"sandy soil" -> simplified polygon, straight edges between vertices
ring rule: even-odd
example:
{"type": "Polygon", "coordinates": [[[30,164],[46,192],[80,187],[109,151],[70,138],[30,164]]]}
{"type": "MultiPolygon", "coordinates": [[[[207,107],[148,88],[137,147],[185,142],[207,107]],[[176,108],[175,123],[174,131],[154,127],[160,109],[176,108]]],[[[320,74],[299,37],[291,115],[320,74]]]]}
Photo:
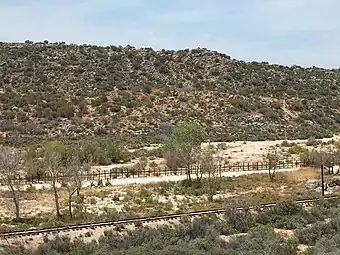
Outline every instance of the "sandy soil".
{"type": "MultiPolygon", "coordinates": [[[[172,176],[147,177],[139,178],[121,178],[105,180],[111,185],[114,186],[128,185],[135,184],[142,184],[162,182],[173,181],[179,181],[184,180],[188,177],[185,175],[174,175],[172,176]]],[[[269,170],[261,170],[257,171],[250,171],[228,172],[223,172],[220,176],[227,177],[234,177],[256,173],[267,173],[269,170]]],[[[51,184],[47,183],[42,184],[22,185],[20,190],[26,190],[32,187],[37,190],[46,189],[51,189],[51,184]]],[[[275,170],[278,172],[294,171],[300,168],[287,168],[283,169],[275,170]]],[[[86,180],[83,184],[83,188],[88,188],[91,182],[86,180]]],[[[6,186],[0,186],[0,191],[7,191],[10,189],[6,186]]],[[[61,185],[60,183],[56,186],[60,187],[61,185]]],[[[204,178],[208,175],[203,175],[204,178]]]]}
{"type": "MultiPolygon", "coordinates": [[[[284,140],[279,140],[275,141],[269,141],[247,142],[239,141],[237,142],[225,143],[225,150],[219,152],[230,162],[240,162],[249,161],[247,162],[261,161],[264,154],[272,147],[282,143],[284,140]]],[[[44,194],[39,194],[39,199],[29,199],[22,201],[22,215],[25,217],[31,217],[43,214],[48,214],[54,211],[54,205],[50,195],[44,194]]],[[[140,178],[125,178],[109,180],[110,184],[117,188],[117,193],[121,186],[152,183],[167,181],[179,181],[185,179],[185,175],[180,176],[169,176],[140,178]]],[[[12,217],[13,213],[12,199],[8,198],[0,197],[0,218],[12,217]]],[[[118,164],[107,166],[97,166],[93,169],[111,169],[117,167],[126,167],[134,165],[138,159],[126,164],[118,164]]],[[[79,232],[69,233],[75,236],[79,236],[81,233],[84,237],[90,231],[92,236],[96,237],[104,232],[105,228],[103,228],[93,233],[93,230],[88,230],[78,233],[79,232]]],[[[255,173],[255,171],[249,171],[245,172],[227,172],[222,174],[224,177],[229,177],[245,175],[255,173]]],[[[38,184],[33,185],[37,190],[50,188],[50,184],[38,184]]],[[[307,140],[294,140],[289,142],[294,142],[304,147],[307,140]]],[[[332,138],[322,139],[321,141],[327,142],[333,139],[338,141],[340,138],[340,134],[332,138]]],[[[156,158],[157,165],[164,164],[164,159],[156,158]]],[[[150,150],[159,146],[160,145],[151,145],[143,149],[150,150]]],[[[294,171],[298,169],[283,169],[277,171],[279,172],[294,171]]],[[[210,144],[216,146],[221,143],[206,143],[202,145],[204,147],[210,144]]],[[[89,188],[88,183],[86,183],[86,192],[90,192],[94,189],[89,188]]],[[[6,191],[8,187],[0,186],[0,191],[6,191]]],[[[262,172],[267,173],[267,169],[263,171],[256,171],[256,173],[262,172]]],[[[29,186],[27,185],[22,188],[26,190],[29,186]]],[[[304,178],[308,178],[305,175],[304,178]]]]}
{"type": "MultiPolygon", "coordinates": [[[[246,141],[224,142],[218,142],[202,143],[202,149],[210,145],[216,146],[220,144],[225,144],[226,149],[221,151],[224,157],[228,159],[229,162],[246,162],[263,161],[263,155],[267,153],[270,148],[277,145],[281,145],[284,140],[274,140],[272,141],[250,141],[244,142],[246,141]]],[[[323,142],[328,142],[332,140],[340,140],[340,133],[331,138],[317,139],[323,142]]],[[[303,146],[308,140],[297,139],[295,140],[286,140],[290,143],[295,143],[303,146]]],[[[141,149],[150,150],[161,147],[159,144],[153,144],[147,147],[144,147],[141,149]]]]}
{"type": "MultiPolygon", "coordinates": [[[[264,155],[273,148],[286,150],[288,148],[276,147],[286,140],[273,140],[275,141],[250,141],[246,142],[242,141],[228,142],[219,142],[203,143],[202,148],[212,145],[216,147],[223,144],[224,149],[219,150],[215,156],[219,156],[223,158],[225,162],[233,163],[240,162],[252,162],[263,161],[263,155],[264,155]]],[[[114,164],[107,166],[96,166],[92,168],[95,170],[108,170],[113,168],[124,167],[131,167],[137,163],[139,159],[136,159],[132,162],[121,164],[114,164]]],[[[314,148],[309,146],[309,147],[305,145],[308,140],[300,140],[287,140],[290,143],[295,143],[301,146],[310,149],[314,148]]],[[[153,160],[149,159],[149,165],[152,161],[161,167],[165,167],[165,160],[162,158],[154,158],[153,160]]],[[[148,146],[140,148],[148,151],[159,148],[162,145],[158,144],[152,144],[148,146]]],[[[334,136],[331,138],[317,139],[323,142],[328,142],[332,140],[340,140],[340,134],[334,136]]],[[[136,149],[130,149],[129,152],[134,152],[136,149]]],[[[298,160],[298,154],[294,157],[298,160]]],[[[322,146],[317,146],[319,150],[322,146]]]]}

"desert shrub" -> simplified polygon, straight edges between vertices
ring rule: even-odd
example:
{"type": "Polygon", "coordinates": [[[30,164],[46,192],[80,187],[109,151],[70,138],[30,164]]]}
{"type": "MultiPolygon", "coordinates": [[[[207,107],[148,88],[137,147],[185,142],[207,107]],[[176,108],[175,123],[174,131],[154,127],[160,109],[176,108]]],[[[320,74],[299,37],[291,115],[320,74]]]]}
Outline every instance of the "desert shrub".
{"type": "Polygon", "coordinates": [[[318,222],[309,227],[302,228],[298,228],[296,231],[296,235],[300,243],[308,245],[314,245],[316,241],[316,240],[320,239],[325,232],[327,228],[327,224],[325,223],[318,222]]]}
{"type": "Polygon", "coordinates": [[[224,150],[228,149],[227,145],[224,143],[219,143],[217,146],[217,150],[224,150]]]}
{"type": "Polygon", "coordinates": [[[242,233],[246,232],[256,225],[256,219],[255,217],[250,210],[238,210],[234,208],[228,208],[226,211],[224,216],[226,220],[226,224],[230,225],[233,228],[224,228],[224,231],[228,230],[232,230],[231,231],[230,233],[222,233],[226,235],[230,234],[233,234],[237,232],[242,233]]]}
{"type": "Polygon", "coordinates": [[[155,157],[162,157],[163,155],[163,153],[162,148],[155,148],[157,149],[153,149],[149,151],[147,151],[147,155],[150,157],[154,156],[155,157]]]}
{"type": "Polygon", "coordinates": [[[294,145],[288,149],[287,152],[290,154],[300,154],[306,151],[307,149],[304,148],[298,145],[294,145]]]}
{"type": "Polygon", "coordinates": [[[290,229],[295,229],[302,226],[306,226],[307,224],[316,222],[316,218],[313,214],[306,210],[300,205],[292,201],[283,201],[274,206],[271,210],[267,211],[259,211],[256,218],[256,222],[264,225],[269,224],[277,228],[290,229]]]}
{"type": "Polygon", "coordinates": [[[315,246],[309,248],[305,253],[307,255],[317,255],[321,254],[326,255],[333,255],[340,254],[340,235],[338,234],[337,234],[333,236],[322,237],[318,240],[316,241],[315,246]]]}
{"type": "Polygon", "coordinates": [[[229,242],[226,245],[227,250],[232,252],[229,254],[244,254],[248,255],[255,254],[275,254],[279,255],[290,254],[297,254],[297,247],[298,243],[296,239],[286,239],[277,234],[271,229],[264,226],[260,226],[251,230],[249,234],[245,236],[239,236],[234,238],[229,242]]]}
{"type": "Polygon", "coordinates": [[[332,154],[327,152],[321,152],[314,150],[310,151],[306,151],[300,154],[300,159],[305,162],[306,162],[307,165],[313,167],[320,167],[322,160],[326,165],[328,164],[332,164],[333,158],[332,154]]]}
{"type": "Polygon", "coordinates": [[[80,152],[82,161],[87,162],[89,159],[93,161],[92,163],[103,165],[106,165],[114,163],[118,163],[121,161],[127,161],[131,158],[131,154],[126,150],[120,142],[116,141],[100,139],[96,139],[92,141],[81,144],[80,152]]]}
{"type": "Polygon", "coordinates": [[[291,147],[297,144],[294,142],[289,142],[286,140],[282,142],[281,145],[283,147],[291,147]]]}
{"type": "Polygon", "coordinates": [[[296,234],[300,242],[300,243],[310,245],[315,245],[315,243],[323,237],[329,238],[330,236],[334,236],[339,234],[340,232],[340,218],[337,213],[336,217],[330,218],[332,219],[328,222],[318,222],[307,227],[297,229],[296,234]]]}
{"type": "Polygon", "coordinates": [[[209,218],[205,217],[201,217],[203,218],[194,219],[192,223],[190,224],[189,225],[186,230],[186,234],[190,239],[203,238],[206,234],[209,229],[209,227],[212,223],[212,222],[209,218]]]}
{"type": "Polygon", "coordinates": [[[64,253],[69,252],[72,250],[73,246],[72,242],[70,238],[70,237],[65,236],[61,237],[60,236],[56,236],[53,241],[45,243],[41,246],[40,250],[41,254],[50,254],[51,251],[53,251],[57,253],[64,253]]]}
{"type": "Polygon", "coordinates": [[[98,136],[107,134],[107,130],[103,127],[99,126],[100,127],[95,128],[94,133],[95,135],[99,135],[98,136]]]}
{"type": "Polygon", "coordinates": [[[320,220],[321,221],[325,220],[326,217],[328,213],[328,209],[320,206],[316,206],[312,208],[311,207],[310,213],[316,220],[320,220]]]}
{"type": "Polygon", "coordinates": [[[306,145],[309,146],[316,146],[320,144],[320,142],[313,137],[310,137],[307,142],[306,145]]]}
{"type": "Polygon", "coordinates": [[[277,216],[277,217],[273,219],[274,223],[274,225],[276,228],[285,229],[295,229],[299,227],[300,226],[304,226],[309,222],[299,215],[295,215],[290,217],[281,216],[277,216]]]}
{"type": "Polygon", "coordinates": [[[302,211],[303,210],[302,206],[294,201],[284,201],[277,203],[273,208],[272,212],[275,214],[285,216],[289,216],[294,215],[302,211]]]}
{"type": "Polygon", "coordinates": [[[21,244],[19,247],[14,246],[8,247],[1,247],[0,245],[0,255],[30,255],[32,254],[30,250],[25,249],[21,244]]]}

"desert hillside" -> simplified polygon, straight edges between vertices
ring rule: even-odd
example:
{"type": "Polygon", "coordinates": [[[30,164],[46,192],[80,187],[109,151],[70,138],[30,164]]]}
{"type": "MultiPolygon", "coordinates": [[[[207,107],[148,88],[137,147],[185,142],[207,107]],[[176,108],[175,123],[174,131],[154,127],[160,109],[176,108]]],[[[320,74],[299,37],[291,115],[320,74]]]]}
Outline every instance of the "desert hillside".
{"type": "Polygon", "coordinates": [[[232,59],[227,55],[205,49],[198,49],[174,51],[167,50],[155,51],[150,48],[137,49],[133,47],[102,47],[90,45],[69,45],[62,43],[35,43],[27,41],[26,43],[0,43],[0,130],[3,134],[2,142],[13,142],[50,137],[67,138],[82,137],[90,135],[103,135],[118,136],[124,139],[147,142],[156,142],[169,131],[170,124],[182,120],[194,121],[203,125],[209,136],[211,141],[295,139],[313,137],[317,138],[328,137],[339,131],[340,113],[340,71],[315,68],[289,67],[265,63],[247,62],[232,59]]]}

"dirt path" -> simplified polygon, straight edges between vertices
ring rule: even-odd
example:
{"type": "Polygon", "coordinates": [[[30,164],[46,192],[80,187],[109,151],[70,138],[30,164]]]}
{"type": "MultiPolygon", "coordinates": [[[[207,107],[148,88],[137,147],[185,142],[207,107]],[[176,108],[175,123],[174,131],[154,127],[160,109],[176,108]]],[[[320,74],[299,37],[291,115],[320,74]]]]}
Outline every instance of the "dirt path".
{"type": "MultiPolygon", "coordinates": [[[[135,184],[142,184],[162,182],[173,181],[179,181],[187,179],[186,175],[174,175],[172,176],[149,177],[139,178],[125,178],[105,180],[103,184],[107,184],[114,186],[128,185],[135,184]]],[[[256,171],[250,171],[228,172],[223,172],[220,176],[227,177],[235,177],[239,176],[252,174],[257,173],[268,173],[268,170],[260,170],[256,171]]],[[[50,189],[52,184],[46,183],[41,184],[24,185],[20,188],[23,190],[34,187],[36,190],[45,189],[50,189]]],[[[283,169],[275,170],[278,172],[286,172],[295,171],[300,168],[286,168],[288,169],[283,169]]],[[[83,188],[88,188],[92,182],[87,181],[83,183],[83,188]]],[[[7,191],[9,190],[7,186],[0,186],[0,191],[7,191]]],[[[57,186],[59,187],[62,185],[58,184],[57,186]]],[[[207,177],[205,174],[203,177],[207,177]]]]}

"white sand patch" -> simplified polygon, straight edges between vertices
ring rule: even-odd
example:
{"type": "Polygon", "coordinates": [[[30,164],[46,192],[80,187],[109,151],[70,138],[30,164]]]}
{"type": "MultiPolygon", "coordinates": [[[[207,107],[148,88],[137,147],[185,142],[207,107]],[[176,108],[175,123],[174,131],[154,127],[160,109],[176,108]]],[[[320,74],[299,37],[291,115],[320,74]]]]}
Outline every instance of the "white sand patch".
{"type": "MultiPolygon", "coordinates": [[[[185,175],[177,175],[172,176],[149,177],[137,178],[132,178],[110,179],[106,181],[112,186],[121,185],[142,184],[162,182],[173,181],[181,181],[186,179],[188,177],[185,175]]],[[[268,170],[260,170],[256,171],[249,171],[229,172],[225,172],[221,173],[221,177],[234,177],[258,173],[268,173],[268,170]]],[[[27,190],[30,186],[38,190],[43,188],[46,189],[52,188],[50,184],[34,184],[30,185],[25,185],[21,186],[21,190],[27,190]]],[[[286,169],[281,169],[275,171],[277,172],[286,172],[295,171],[301,168],[288,168],[286,169]]],[[[82,186],[87,188],[92,185],[90,181],[84,181],[82,186]]],[[[8,186],[0,186],[0,191],[9,191],[8,186]]],[[[93,181],[93,187],[97,186],[97,181],[93,181]]],[[[207,177],[207,175],[203,175],[203,177],[207,177]]],[[[60,187],[60,184],[57,186],[60,187]]]]}

